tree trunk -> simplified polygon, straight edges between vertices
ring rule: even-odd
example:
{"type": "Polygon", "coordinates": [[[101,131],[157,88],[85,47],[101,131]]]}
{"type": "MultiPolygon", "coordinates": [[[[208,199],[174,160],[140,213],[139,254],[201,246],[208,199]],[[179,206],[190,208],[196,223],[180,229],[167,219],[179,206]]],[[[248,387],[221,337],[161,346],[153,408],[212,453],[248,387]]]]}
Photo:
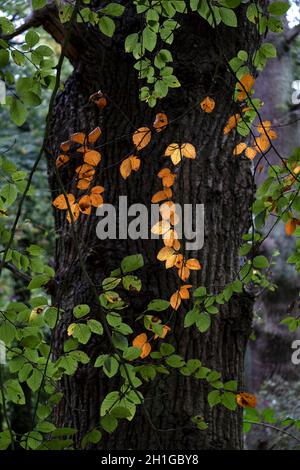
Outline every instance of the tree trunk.
{"type": "MultiPolygon", "coordinates": [[[[234,132],[224,137],[223,129],[229,116],[235,112],[232,100],[234,80],[226,70],[223,53],[230,59],[241,49],[253,52],[258,40],[254,27],[246,21],[240,8],[238,29],[218,27],[219,35],[197,15],[187,14],[171,48],[175,61],[175,72],[182,85],[180,89],[174,90],[153,111],[138,100],[139,85],[131,58],[122,51],[125,36],[140,28],[133,14],[120,22],[115,38],[109,41],[92,28],[77,25],[71,40],[73,72],[57,99],[49,140],[49,184],[55,198],[60,193],[53,168],[60,143],[68,139],[70,133],[91,130],[98,126],[102,129],[102,150],[102,160],[96,183],[105,186],[105,201],[117,205],[119,195],[128,195],[128,205],[139,202],[150,206],[151,196],[160,188],[157,172],[164,166],[163,151],[171,142],[190,142],[197,148],[196,161],[186,160],[178,171],[173,200],[179,203],[205,203],[205,242],[202,251],[190,254],[200,259],[204,269],[190,279],[194,285],[206,285],[210,291],[217,292],[233,279],[239,268],[238,250],[242,235],[249,228],[252,196],[250,162],[232,157],[233,149],[239,139],[234,132]],[[172,123],[167,129],[153,137],[151,143],[141,154],[141,170],[124,181],[120,175],[118,162],[131,151],[131,135],[136,128],[153,123],[156,112],[165,112],[172,123]],[[108,106],[102,111],[88,101],[90,95],[100,89],[108,96],[108,106]],[[216,100],[214,113],[206,114],[197,105],[207,94],[216,100]]],[[[237,449],[242,448],[241,427],[241,412],[231,412],[220,406],[210,409],[207,403],[207,387],[191,377],[181,377],[174,372],[170,377],[157,377],[153,383],[144,385],[145,405],[151,418],[151,425],[141,406],[132,422],[123,421],[113,434],[104,436],[99,446],[108,449],[237,449]],[[199,431],[191,426],[190,417],[201,414],[209,424],[208,432],[199,431]]],[[[205,365],[221,372],[224,380],[237,379],[242,389],[244,354],[252,317],[252,299],[242,293],[226,304],[208,332],[202,335],[194,328],[183,329],[184,306],[176,312],[169,339],[184,358],[199,358],[205,365]]],[[[80,254],[93,281],[97,284],[129,254],[142,253],[145,263],[141,276],[143,284],[142,294],[130,294],[129,321],[135,331],[138,324],[133,321],[153,298],[169,298],[177,286],[176,276],[155,259],[162,242],[158,240],[99,240],[96,235],[97,216],[81,216],[75,227],[82,249],[80,254]]],[[[97,318],[97,310],[92,293],[80,268],[79,257],[72,240],[71,230],[63,211],[54,211],[58,236],[56,248],[56,272],[57,290],[53,298],[64,310],[55,338],[55,355],[61,354],[73,306],[86,303],[92,306],[97,318]]],[[[74,377],[65,377],[61,385],[65,397],[56,412],[57,425],[77,427],[80,431],[74,440],[77,448],[84,434],[98,424],[100,403],[109,391],[115,390],[118,384],[90,366],[82,366],[74,377]]],[[[86,349],[93,359],[109,350],[109,344],[94,337],[86,349]]],[[[71,173],[64,169],[62,175],[66,190],[78,196],[72,177],[76,163],[71,161],[71,173]]]]}

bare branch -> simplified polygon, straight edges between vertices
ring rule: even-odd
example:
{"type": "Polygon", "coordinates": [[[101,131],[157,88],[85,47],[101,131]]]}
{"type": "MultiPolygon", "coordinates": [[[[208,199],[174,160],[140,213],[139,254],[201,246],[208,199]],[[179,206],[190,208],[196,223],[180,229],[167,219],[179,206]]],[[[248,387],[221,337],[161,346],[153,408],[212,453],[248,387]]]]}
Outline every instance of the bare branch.
{"type": "Polygon", "coordinates": [[[27,282],[28,284],[31,280],[31,277],[25,273],[24,273],[14,266],[12,263],[6,262],[4,265],[5,268],[12,272],[14,276],[23,280],[27,282]]]}
{"type": "Polygon", "coordinates": [[[300,32],[300,24],[299,24],[294,27],[286,32],[285,37],[285,42],[288,46],[289,45],[296,39],[300,32]]]}

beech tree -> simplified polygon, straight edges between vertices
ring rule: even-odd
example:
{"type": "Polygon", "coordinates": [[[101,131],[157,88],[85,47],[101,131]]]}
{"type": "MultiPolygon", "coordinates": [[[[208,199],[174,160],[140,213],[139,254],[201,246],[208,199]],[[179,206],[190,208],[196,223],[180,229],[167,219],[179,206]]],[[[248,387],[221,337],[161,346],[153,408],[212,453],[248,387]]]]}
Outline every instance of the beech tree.
{"type": "Polygon", "coordinates": [[[18,375],[2,383],[4,411],[9,402],[24,404],[23,383],[36,394],[31,427],[21,436],[16,436],[7,413],[2,434],[3,448],[13,446],[17,437],[23,448],[178,449],[242,449],[243,408],[255,409],[256,397],[245,389],[243,380],[245,348],[252,329],[253,286],[270,286],[264,274],[270,264],[259,252],[263,222],[273,210],[285,222],[288,236],[295,232],[299,219],[290,211],[293,200],[277,201],[297,182],[296,159],[284,164],[271,177],[253,206],[255,190],[252,159],[263,160],[277,136],[270,122],[260,119],[261,100],[254,95],[256,75],[277,52],[272,44],[262,40],[267,30],[282,31],[279,17],[287,11],[288,4],[231,0],[207,0],[59,1],[34,0],[31,13],[16,30],[9,18],[1,17],[2,82],[7,84],[6,104],[16,125],[24,124],[28,107],[39,104],[40,89],[51,88],[44,140],[37,160],[29,175],[14,176],[16,169],[6,164],[5,170],[16,183],[1,191],[4,212],[20,195],[14,224],[2,230],[3,253],[0,268],[29,273],[29,289],[42,294],[24,303],[9,304],[4,310],[0,338],[6,343],[12,372],[18,375]],[[120,196],[127,196],[129,205],[140,203],[149,208],[153,202],[164,205],[205,204],[204,246],[200,251],[185,251],[185,240],[176,240],[175,211],[153,227],[149,219],[149,231],[166,237],[155,239],[98,239],[96,230],[99,219],[95,210],[105,202],[118,206],[120,196]],[[48,265],[37,243],[19,253],[14,237],[34,172],[45,156],[56,231],[54,269],[48,265]],[[36,27],[42,27],[62,47],[54,72],[49,47],[40,44],[36,27]],[[29,59],[37,70],[28,78],[11,78],[5,68],[11,58],[19,68],[29,59]],[[69,60],[74,70],[63,84],[61,74],[65,58],[69,60]],[[21,35],[22,47],[13,41],[21,35]],[[65,434],[70,439],[58,439],[65,434]]]}

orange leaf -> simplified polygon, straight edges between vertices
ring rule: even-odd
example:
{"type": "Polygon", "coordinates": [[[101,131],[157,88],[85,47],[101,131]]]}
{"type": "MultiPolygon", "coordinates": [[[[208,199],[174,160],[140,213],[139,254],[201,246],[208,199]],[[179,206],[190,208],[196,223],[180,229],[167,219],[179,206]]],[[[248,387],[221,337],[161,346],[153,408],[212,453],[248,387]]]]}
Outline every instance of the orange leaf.
{"type": "Polygon", "coordinates": [[[170,174],[171,172],[172,171],[168,168],[164,168],[160,170],[158,174],[158,177],[161,178],[162,178],[170,174]]]}
{"type": "Polygon", "coordinates": [[[175,174],[170,173],[162,178],[162,182],[164,187],[168,188],[172,186],[174,183],[176,176],[175,174]]]}
{"type": "Polygon", "coordinates": [[[162,339],[165,338],[168,332],[172,330],[171,329],[168,325],[164,325],[162,330],[162,334],[160,335],[155,334],[154,337],[154,339],[157,339],[158,337],[162,339]]]}
{"type": "Polygon", "coordinates": [[[81,198],[78,202],[80,212],[81,212],[88,215],[91,213],[91,203],[90,196],[86,195],[85,195],[81,197],[81,198]]]}
{"type": "Polygon", "coordinates": [[[192,144],[188,143],[184,143],[186,144],[182,144],[182,154],[187,158],[191,159],[195,159],[196,157],[196,151],[195,147],[192,144]]]}
{"type": "Polygon", "coordinates": [[[92,193],[91,193],[90,197],[91,205],[95,207],[100,207],[103,203],[103,198],[100,194],[92,193]]]}
{"type": "Polygon", "coordinates": [[[161,132],[168,124],[168,118],[166,114],[162,113],[158,113],[154,122],[153,126],[156,130],[157,132],[161,132]]]}
{"type": "Polygon", "coordinates": [[[252,394],[246,392],[242,392],[238,394],[237,393],[236,400],[238,405],[244,408],[246,407],[255,408],[257,404],[256,396],[252,394]]]}
{"type": "Polygon", "coordinates": [[[107,106],[107,99],[104,97],[102,97],[96,100],[95,101],[96,105],[101,109],[102,109],[107,106]]]}
{"type": "Polygon", "coordinates": [[[201,269],[201,265],[197,259],[193,259],[193,258],[186,261],[186,267],[190,269],[191,270],[199,270],[201,269]]]}
{"type": "Polygon", "coordinates": [[[180,244],[179,240],[178,239],[174,239],[173,242],[173,247],[176,251],[180,250],[181,245],[180,244]]]}
{"type": "Polygon", "coordinates": [[[101,135],[101,131],[100,127],[96,127],[94,130],[89,133],[88,138],[88,143],[91,144],[95,143],[99,138],[101,135]]]}
{"type": "Polygon", "coordinates": [[[140,356],[141,360],[142,359],[146,357],[150,354],[151,350],[151,346],[147,341],[142,347],[142,352],[140,356]]]}
{"type": "Polygon", "coordinates": [[[84,154],[84,162],[91,165],[96,166],[100,163],[101,159],[101,155],[98,151],[92,150],[91,150],[84,154]]]}
{"type": "Polygon", "coordinates": [[[261,125],[260,123],[257,128],[259,133],[266,135],[272,140],[276,139],[277,137],[277,133],[273,130],[271,128],[271,122],[269,121],[263,121],[261,125]]]}
{"type": "Polygon", "coordinates": [[[237,99],[238,101],[242,101],[246,98],[254,84],[255,80],[252,75],[248,74],[245,74],[240,80],[237,84],[237,88],[238,92],[237,95],[237,99]]]}
{"type": "Polygon", "coordinates": [[[84,143],[86,140],[86,135],[84,133],[80,132],[81,133],[75,133],[70,136],[70,139],[74,142],[81,144],[85,144],[84,143]]]}
{"type": "Polygon", "coordinates": [[[153,196],[151,200],[152,203],[157,203],[169,198],[172,197],[172,191],[170,188],[166,188],[166,189],[159,191],[154,195],[153,196]]]}
{"type": "Polygon", "coordinates": [[[93,176],[95,172],[95,169],[91,165],[84,163],[76,168],[76,172],[79,176],[81,178],[87,178],[93,176]]]}
{"type": "Polygon", "coordinates": [[[91,183],[91,178],[87,179],[80,179],[78,182],[76,187],[81,190],[83,190],[88,189],[91,183]]]}
{"type": "Polygon", "coordinates": [[[104,187],[103,187],[99,185],[98,186],[94,186],[91,190],[91,194],[100,194],[104,192],[104,187]]]}
{"type": "Polygon", "coordinates": [[[67,141],[66,141],[62,143],[61,143],[60,147],[62,151],[63,150],[65,152],[66,152],[70,149],[71,143],[71,141],[69,140],[67,141]]]}
{"type": "Polygon", "coordinates": [[[241,118],[240,114],[236,114],[234,115],[229,117],[229,118],[223,131],[225,135],[229,133],[232,129],[236,128],[238,123],[241,119],[241,118]]]}
{"type": "Polygon", "coordinates": [[[175,204],[171,201],[165,201],[160,207],[160,213],[163,219],[168,220],[170,219],[173,214],[174,214],[176,209],[175,204]]]}
{"type": "Polygon", "coordinates": [[[142,348],[142,347],[147,341],[147,335],[145,333],[141,333],[141,334],[135,337],[132,344],[134,348],[135,347],[138,348],[142,348]]]}
{"type": "Polygon", "coordinates": [[[177,311],[180,306],[181,302],[181,298],[178,290],[171,296],[170,300],[170,304],[173,309],[177,311]]]}
{"type": "Polygon", "coordinates": [[[258,152],[262,153],[266,151],[269,148],[270,144],[269,140],[268,139],[265,135],[261,135],[261,136],[256,138],[255,141],[255,148],[258,152]]]}
{"type": "Polygon", "coordinates": [[[120,166],[120,172],[123,178],[126,179],[129,177],[132,171],[138,171],[138,170],[140,166],[140,160],[138,157],[134,156],[130,156],[123,161],[120,166]]]}
{"type": "Polygon", "coordinates": [[[214,110],[215,106],[215,101],[211,98],[207,96],[207,97],[202,100],[200,104],[201,109],[205,112],[207,113],[211,113],[214,110]]]}
{"type": "Polygon", "coordinates": [[[245,155],[248,159],[253,160],[255,157],[257,153],[257,150],[251,147],[248,147],[245,151],[245,155]]]}
{"type": "Polygon", "coordinates": [[[247,147],[248,146],[244,143],[240,143],[234,148],[233,155],[235,156],[240,155],[247,147]]]}
{"type": "Polygon", "coordinates": [[[59,168],[70,160],[69,156],[62,154],[58,156],[56,160],[56,167],[59,168]]]}
{"type": "Polygon", "coordinates": [[[178,269],[178,276],[184,281],[185,281],[189,278],[190,274],[190,271],[188,267],[183,265],[182,267],[178,269]]]}
{"type": "Polygon", "coordinates": [[[288,236],[291,236],[294,232],[296,230],[297,224],[295,219],[290,219],[285,225],[285,231],[288,236]]]}
{"type": "MultiPolygon", "coordinates": [[[[68,209],[68,206],[65,195],[64,194],[60,194],[62,195],[57,196],[53,202],[51,203],[58,209],[64,210],[68,209]]],[[[74,204],[75,200],[75,198],[73,194],[67,194],[67,198],[69,202],[70,205],[74,204]]]]}
{"type": "Polygon", "coordinates": [[[186,285],[182,285],[179,290],[179,294],[182,300],[183,299],[188,299],[190,298],[190,294],[188,289],[192,288],[192,285],[188,285],[190,284],[186,285]]]}
{"type": "Polygon", "coordinates": [[[132,138],[133,140],[134,145],[136,146],[137,150],[140,150],[144,148],[150,143],[151,139],[151,130],[147,127],[141,127],[135,131],[132,138]]]}
{"type": "MultiPolygon", "coordinates": [[[[70,207],[74,222],[77,220],[80,214],[79,204],[75,203],[70,206],[70,207]]],[[[68,210],[67,217],[67,221],[70,223],[72,223],[71,216],[70,217],[70,213],[68,210]]]]}

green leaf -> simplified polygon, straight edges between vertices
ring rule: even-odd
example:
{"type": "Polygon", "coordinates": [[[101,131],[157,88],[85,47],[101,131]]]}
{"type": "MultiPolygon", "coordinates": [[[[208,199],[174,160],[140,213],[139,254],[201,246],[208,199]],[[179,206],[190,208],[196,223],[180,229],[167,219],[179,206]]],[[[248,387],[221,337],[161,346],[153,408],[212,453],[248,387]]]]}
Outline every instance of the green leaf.
{"type": "Polygon", "coordinates": [[[81,318],[85,316],[90,312],[90,308],[89,306],[85,304],[80,304],[82,305],[77,305],[73,310],[73,315],[77,318],[81,318]]]}
{"type": "Polygon", "coordinates": [[[237,17],[234,11],[230,9],[221,7],[219,9],[220,16],[223,23],[228,26],[233,27],[237,27],[237,17]]]}
{"type": "Polygon", "coordinates": [[[25,396],[22,388],[18,380],[14,379],[10,379],[5,382],[6,396],[6,401],[10,401],[16,404],[20,405],[24,405],[25,403],[25,396]]]}
{"type": "Polygon", "coordinates": [[[210,406],[211,407],[212,407],[216,405],[221,402],[221,395],[219,390],[214,390],[210,392],[209,391],[208,398],[208,402],[210,406]]]}
{"type": "Polygon", "coordinates": [[[141,349],[139,348],[133,347],[129,347],[128,349],[124,351],[123,356],[124,359],[130,361],[131,361],[138,358],[139,357],[141,353],[141,349]]]}
{"type": "Polygon", "coordinates": [[[121,399],[120,392],[118,391],[114,391],[109,393],[108,394],[103,401],[101,405],[100,412],[100,416],[103,417],[107,412],[107,411],[111,410],[113,406],[117,405],[120,401],[121,399]]]}
{"type": "Polygon", "coordinates": [[[4,321],[0,326],[0,340],[2,340],[6,345],[10,345],[10,343],[14,340],[16,333],[16,327],[11,323],[7,321],[4,321]]]}
{"type": "Polygon", "coordinates": [[[277,52],[275,46],[272,44],[267,42],[263,44],[262,45],[259,50],[265,57],[270,58],[274,58],[277,56],[277,52]]]}
{"type": "Polygon", "coordinates": [[[125,41],[125,51],[127,52],[131,52],[134,50],[138,43],[139,38],[138,33],[135,33],[128,35],[125,41]]]}
{"type": "Polygon", "coordinates": [[[136,276],[131,275],[127,275],[122,279],[122,283],[124,288],[129,291],[134,291],[138,292],[141,290],[142,284],[141,280],[136,276]]]}
{"type": "Polygon", "coordinates": [[[36,45],[39,41],[40,38],[38,33],[37,33],[32,29],[28,31],[25,36],[25,40],[28,46],[31,48],[36,45]]]}
{"type": "Polygon", "coordinates": [[[34,369],[33,369],[32,373],[28,379],[27,380],[27,384],[32,391],[35,392],[38,390],[42,382],[43,376],[43,375],[40,370],[34,369]]]}
{"type": "Polygon", "coordinates": [[[110,3],[102,9],[101,8],[100,12],[106,15],[113,16],[120,16],[124,13],[125,7],[117,3],[110,3]]]}
{"type": "Polygon", "coordinates": [[[153,51],[155,48],[157,41],[157,35],[153,30],[148,27],[147,27],[143,30],[142,37],[142,43],[145,48],[150,51],[153,51]]]}
{"type": "Polygon", "coordinates": [[[121,263],[121,268],[123,273],[125,274],[136,270],[144,266],[143,256],[141,254],[137,254],[135,255],[131,255],[124,258],[121,263]]]}
{"type": "Polygon", "coordinates": [[[57,308],[53,307],[48,307],[44,312],[43,317],[45,322],[51,329],[55,327],[56,325],[57,320],[58,316],[58,312],[57,308]]]}
{"type": "Polygon", "coordinates": [[[28,289],[32,290],[33,289],[38,288],[46,284],[49,280],[49,276],[48,276],[44,274],[40,274],[38,275],[33,277],[29,284],[28,285],[28,289]]]}
{"type": "Polygon", "coordinates": [[[114,417],[108,414],[102,418],[101,419],[100,423],[103,428],[106,432],[111,433],[117,428],[118,424],[118,420],[114,417]]]}
{"type": "Polygon", "coordinates": [[[224,392],[221,398],[221,401],[224,406],[228,409],[234,411],[237,407],[236,396],[234,393],[228,392],[224,392]]]}
{"type": "Polygon", "coordinates": [[[35,10],[43,8],[47,4],[47,0],[32,0],[31,4],[33,9],[35,10]]]}
{"type": "Polygon", "coordinates": [[[107,356],[104,362],[103,366],[103,370],[106,375],[110,378],[116,375],[117,372],[119,368],[119,362],[112,356],[107,356]]]}
{"type": "Polygon", "coordinates": [[[98,23],[100,31],[105,35],[109,37],[112,37],[114,33],[115,29],[115,23],[111,18],[107,16],[104,16],[99,19],[99,23],[98,23]]]}
{"type": "Polygon", "coordinates": [[[184,319],[184,328],[190,327],[191,326],[199,319],[200,313],[197,307],[195,306],[192,310],[188,311],[184,319]]]}
{"type": "Polygon", "coordinates": [[[261,255],[257,256],[253,259],[253,267],[256,268],[263,269],[268,267],[269,265],[269,263],[266,257],[261,255]]]}
{"type": "Polygon", "coordinates": [[[209,314],[205,312],[201,312],[197,321],[196,320],[196,325],[201,333],[202,333],[206,332],[209,328],[211,324],[211,318],[209,314]]]}
{"type": "Polygon", "coordinates": [[[26,119],[27,115],[27,111],[25,107],[22,102],[14,97],[11,98],[10,111],[10,115],[12,119],[13,122],[18,126],[19,126],[23,125],[26,119]]]}
{"type": "Polygon", "coordinates": [[[232,381],[228,381],[224,383],[224,390],[231,391],[236,391],[237,389],[237,381],[233,380],[232,381]]]}
{"type": "Polygon", "coordinates": [[[0,450],[5,450],[10,446],[11,442],[11,435],[9,430],[4,431],[0,432],[0,450]]]}
{"type": "Polygon", "coordinates": [[[163,311],[170,307],[170,302],[162,299],[154,299],[148,304],[147,309],[149,311],[163,311]]]}
{"type": "Polygon", "coordinates": [[[10,183],[6,183],[2,188],[0,194],[1,197],[5,199],[5,207],[8,207],[12,205],[15,201],[17,197],[17,190],[16,185],[10,183]]]}
{"type": "Polygon", "coordinates": [[[166,364],[170,366],[171,367],[175,368],[179,368],[183,366],[184,366],[185,363],[183,359],[178,355],[174,354],[166,358],[166,364]]]}
{"type": "Polygon", "coordinates": [[[98,443],[101,439],[102,438],[102,434],[99,430],[95,429],[94,429],[86,433],[81,442],[81,447],[84,448],[85,448],[87,444],[91,443],[94,444],[98,443]]]}
{"type": "Polygon", "coordinates": [[[129,418],[131,415],[131,411],[127,408],[119,406],[115,406],[117,407],[113,407],[110,414],[114,417],[117,418],[129,418]]]}
{"type": "Polygon", "coordinates": [[[268,10],[270,14],[272,14],[276,16],[280,16],[285,14],[289,9],[290,7],[289,3],[285,2],[273,2],[268,6],[268,10]]]}
{"type": "Polygon", "coordinates": [[[102,335],[103,333],[103,328],[102,324],[98,321],[94,319],[90,319],[89,321],[88,319],[87,325],[90,329],[91,332],[95,334],[102,335]]]}
{"type": "Polygon", "coordinates": [[[80,323],[79,323],[75,325],[72,335],[75,339],[76,337],[80,343],[85,344],[88,342],[91,336],[91,332],[89,327],[87,325],[80,323]]]}

